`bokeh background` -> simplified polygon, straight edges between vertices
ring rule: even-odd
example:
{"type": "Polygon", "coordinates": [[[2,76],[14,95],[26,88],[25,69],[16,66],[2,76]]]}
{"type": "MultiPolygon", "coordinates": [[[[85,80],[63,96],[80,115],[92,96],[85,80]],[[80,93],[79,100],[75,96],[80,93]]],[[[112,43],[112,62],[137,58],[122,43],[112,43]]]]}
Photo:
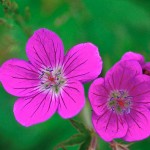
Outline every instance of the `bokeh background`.
{"type": "MultiPolygon", "coordinates": [[[[104,63],[103,74],[116,62],[119,60],[124,53],[130,50],[141,53],[145,56],[146,61],[150,61],[150,1],[146,0],[71,0],[17,0],[13,1],[5,0],[0,0],[0,64],[1,64],[8,59],[15,57],[16,58],[27,59],[25,51],[25,45],[30,35],[37,29],[44,27],[55,31],[63,40],[66,52],[75,44],[89,41],[98,46],[104,63]]],[[[50,119],[43,123],[27,128],[24,127],[17,123],[13,114],[13,105],[16,98],[6,93],[0,84],[0,150],[53,150],[53,147],[63,140],[67,139],[72,135],[77,132],[71,125],[68,120],[64,120],[56,114],[50,119]]],[[[150,140],[149,138],[142,141],[132,144],[130,148],[132,150],[148,150],[150,147],[150,140]]],[[[109,145],[99,138],[98,142],[101,150],[110,150],[109,145]]],[[[76,119],[81,119],[82,114],[86,115],[90,118],[89,114],[85,114],[83,111],[81,114],[76,117],[76,119]]],[[[67,148],[69,150],[78,150],[78,145],[73,147],[67,148]]],[[[87,92],[89,85],[88,83],[85,87],[87,97],[87,92]]]]}

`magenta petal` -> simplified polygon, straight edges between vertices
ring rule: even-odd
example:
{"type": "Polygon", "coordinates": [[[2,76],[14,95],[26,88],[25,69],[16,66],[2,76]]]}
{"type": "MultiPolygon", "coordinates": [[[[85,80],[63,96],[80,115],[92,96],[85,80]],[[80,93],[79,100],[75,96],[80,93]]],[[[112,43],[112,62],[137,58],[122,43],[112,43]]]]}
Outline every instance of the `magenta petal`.
{"type": "Polygon", "coordinates": [[[112,112],[107,109],[106,109],[100,114],[102,115],[97,116],[93,111],[92,118],[92,122],[96,131],[101,138],[108,142],[109,142],[116,138],[120,138],[125,136],[128,128],[126,121],[121,117],[113,112],[112,112]]]}
{"type": "Polygon", "coordinates": [[[132,52],[128,52],[126,53],[122,56],[121,60],[133,60],[137,61],[142,65],[143,65],[145,61],[143,55],[142,55],[138,53],[132,52]]]}
{"type": "Polygon", "coordinates": [[[54,67],[62,63],[62,61],[64,57],[64,49],[63,44],[60,38],[53,32],[49,30],[42,28],[34,32],[33,36],[29,39],[27,43],[26,48],[27,55],[32,64],[37,67],[46,66],[46,67],[49,66],[54,67]]]}
{"type": "Polygon", "coordinates": [[[90,43],[82,43],[84,44],[79,44],[75,46],[66,54],[64,64],[64,69],[65,75],[66,75],[68,79],[76,79],[82,82],[87,82],[94,79],[101,73],[102,67],[102,62],[101,58],[99,54],[98,48],[94,45],[90,43]]]}
{"type": "Polygon", "coordinates": [[[69,118],[73,117],[79,113],[84,106],[85,102],[84,90],[83,86],[80,82],[72,80],[69,80],[66,86],[63,88],[61,93],[59,97],[59,101],[58,112],[62,118],[69,118]]]}
{"type": "Polygon", "coordinates": [[[11,94],[17,96],[26,96],[31,95],[37,92],[38,91],[39,77],[39,76],[37,72],[33,66],[28,62],[22,60],[16,59],[12,59],[7,61],[1,66],[0,71],[0,78],[3,85],[6,91],[11,94]]]}
{"type": "Polygon", "coordinates": [[[133,98],[133,102],[135,105],[144,106],[142,105],[149,106],[150,106],[150,80],[149,76],[145,75],[139,75],[135,77],[132,82],[132,86],[130,86],[129,92],[130,94],[133,98]]]}
{"type": "Polygon", "coordinates": [[[123,138],[125,141],[129,141],[129,142],[141,140],[148,137],[150,134],[150,111],[146,108],[138,107],[140,108],[136,107],[138,108],[132,109],[130,114],[126,115],[126,120],[127,122],[129,127],[127,133],[123,138]]]}
{"type": "Polygon", "coordinates": [[[105,108],[106,110],[107,104],[107,100],[109,95],[108,91],[109,92],[105,87],[104,83],[104,79],[103,78],[99,78],[95,80],[91,85],[89,91],[89,98],[91,105],[93,109],[97,115],[101,114],[102,110],[103,112],[105,108]]]}
{"type": "Polygon", "coordinates": [[[22,125],[27,127],[38,123],[43,122],[47,120],[54,114],[56,110],[58,105],[58,101],[56,97],[50,93],[48,92],[44,94],[43,93],[39,93],[32,97],[26,98],[21,98],[16,101],[14,105],[14,114],[17,121],[22,125]]]}
{"type": "Polygon", "coordinates": [[[110,87],[112,87],[112,89],[129,89],[132,84],[131,83],[135,77],[135,76],[143,74],[142,73],[142,69],[140,64],[136,61],[121,61],[117,63],[106,73],[106,77],[105,78],[108,83],[109,83],[110,87]]]}

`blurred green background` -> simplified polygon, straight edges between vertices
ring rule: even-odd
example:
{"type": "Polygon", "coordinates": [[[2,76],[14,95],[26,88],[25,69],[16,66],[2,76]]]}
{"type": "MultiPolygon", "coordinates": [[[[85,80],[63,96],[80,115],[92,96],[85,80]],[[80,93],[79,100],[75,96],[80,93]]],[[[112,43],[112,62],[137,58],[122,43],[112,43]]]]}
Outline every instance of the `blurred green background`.
{"type": "MultiPolygon", "coordinates": [[[[130,50],[142,53],[146,57],[146,61],[150,61],[150,1],[148,0],[80,0],[18,0],[9,2],[9,0],[0,0],[7,3],[3,5],[0,3],[0,64],[1,64],[8,59],[14,57],[23,59],[27,59],[25,51],[25,45],[30,35],[37,29],[43,27],[53,30],[62,38],[66,51],[78,43],[90,41],[98,46],[104,63],[103,74],[126,52],[130,50]]],[[[77,132],[70,124],[68,120],[64,120],[56,114],[46,122],[27,128],[23,127],[16,122],[13,113],[13,105],[16,98],[5,92],[0,84],[0,150],[51,150],[60,142],[68,138],[72,135],[77,132]]],[[[150,149],[150,139],[148,139],[135,143],[130,146],[131,150],[146,150],[150,149]]],[[[99,138],[98,141],[100,150],[109,150],[109,145],[99,138]]],[[[78,146],[68,148],[68,150],[76,150],[78,146]]],[[[89,85],[88,83],[85,87],[87,97],[87,92],[89,85]]],[[[76,117],[76,119],[80,119],[83,112],[76,117]]]]}

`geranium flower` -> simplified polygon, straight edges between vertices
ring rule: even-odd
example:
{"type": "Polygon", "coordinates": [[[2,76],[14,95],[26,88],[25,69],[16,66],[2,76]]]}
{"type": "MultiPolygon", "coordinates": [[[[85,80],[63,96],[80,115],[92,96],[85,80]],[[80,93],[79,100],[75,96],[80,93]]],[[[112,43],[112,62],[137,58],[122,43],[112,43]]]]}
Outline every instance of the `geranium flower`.
{"type": "Polygon", "coordinates": [[[128,52],[126,53],[122,56],[121,60],[135,60],[139,62],[142,68],[143,72],[143,74],[145,74],[149,76],[150,76],[150,62],[145,62],[144,56],[138,53],[132,52],[128,52]]]}
{"type": "Polygon", "coordinates": [[[60,38],[53,32],[43,28],[36,31],[27,43],[26,50],[29,61],[22,60],[18,59],[12,59],[5,62],[2,66],[0,70],[0,78],[3,85],[6,91],[11,94],[20,98],[14,103],[14,114],[17,121],[21,124],[25,126],[30,126],[44,121],[48,119],[56,112],[63,118],[70,118],[78,114],[83,107],[85,102],[84,91],[83,85],[80,83],[84,83],[94,79],[100,74],[102,67],[102,61],[98,51],[97,47],[90,43],[85,43],[74,46],[65,56],[63,44],[60,38]]]}
{"type": "Polygon", "coordinates": [[[105,78],[99,78],[94,81],[91,86],[89,90],[89,97],[91,105],[93,109],[92,117],[92,121],[95,129],[99,136],[106,141],[111,141],[116,138],[121,138],[127,141],[131,141],[142,140],[150,135],[150,112],[147,107],[150,102],[150,81],[148,76],[142,74],[142,70],[140,64],[136,61],[120,61],[109,70],[106,74],[105,78]]]}

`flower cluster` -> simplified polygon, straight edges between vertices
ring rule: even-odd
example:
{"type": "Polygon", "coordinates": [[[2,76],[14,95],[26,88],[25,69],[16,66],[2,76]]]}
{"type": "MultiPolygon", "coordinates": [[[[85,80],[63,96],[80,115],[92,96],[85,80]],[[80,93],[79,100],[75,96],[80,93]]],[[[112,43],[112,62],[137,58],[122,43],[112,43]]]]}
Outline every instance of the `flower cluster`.
{"type": "Polygon", "coordinates": [[[106,74],[105,77],[97,78],[102,70],[102,60],[97,47],[91,43],[85,43],[79,44],[70,49],[65,55],[62,40],[52,31],[43,28],[36,31],[28,41],[26,47],[26,51],[29,61],[17,59],[12,59],[5,62],[0,69],[0,80],[5,90],[12,95],[19,97],[14,106],[14,114],[17,121],[24,126],[29,126],[48,120],[56,111],[63,118],[67,119],[73,117],[79,113],[82,109],[84,107],[85,101],[84,89],[82,84],[94,80],[89,89],[89,98],[92,109],[92,122],[95,130],[102,139],[109,142],[116,138],[121,138],[126,141],[134,141],[141,140],[148,137],[150,134],[150,109],[149,111],[150,103],[150,63],[146,63],[142,55],[132,52],[128,52],[123,55],[120,61],[115,64],[106,74]]]}

